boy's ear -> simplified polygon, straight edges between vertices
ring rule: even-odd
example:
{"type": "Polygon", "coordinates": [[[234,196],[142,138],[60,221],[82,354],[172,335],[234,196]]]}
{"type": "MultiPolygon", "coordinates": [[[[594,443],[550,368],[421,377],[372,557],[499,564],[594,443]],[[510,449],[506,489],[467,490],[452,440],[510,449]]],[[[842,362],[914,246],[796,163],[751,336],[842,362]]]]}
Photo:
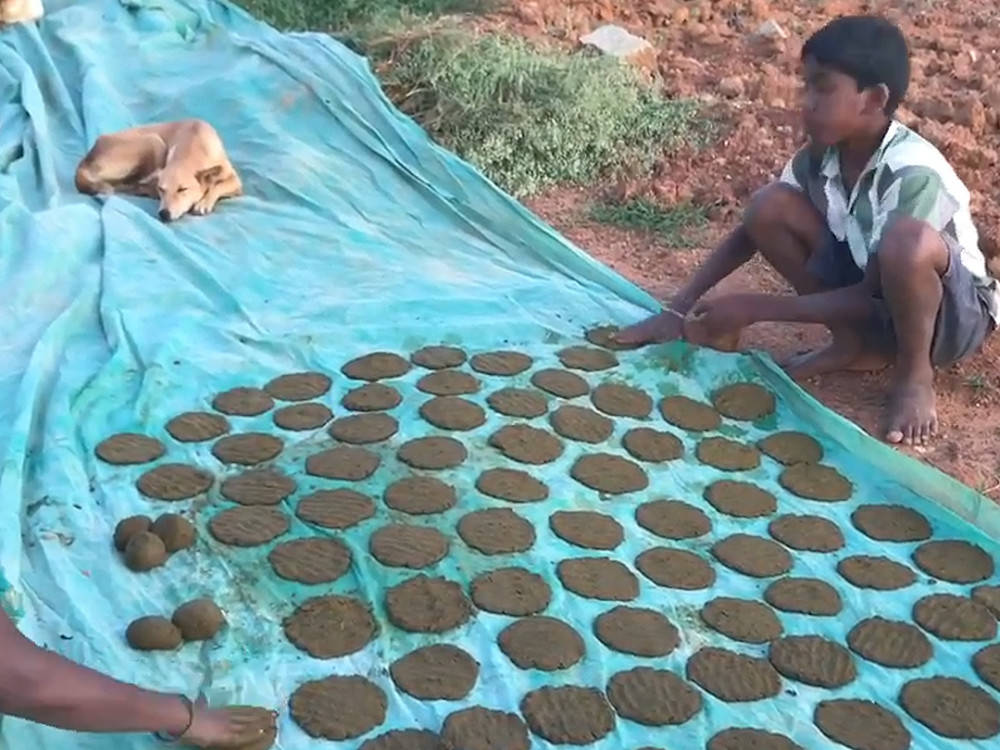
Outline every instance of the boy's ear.
{"type": "Polygon", "coordinates": [[[888,87],[884,84],[880,84],[867,88],[864,92],[865,102],[864,106],[866,114],[877,114],[884,113],[889,100],[890,94],[888,87]]]}
{"type": "Polygon", "coordinates": [[[198,181],[204,188],[208,188],[216,182],[222,173],[222,165],[217,165],[206,169],[198,171],[195,176],[198,181]]]}

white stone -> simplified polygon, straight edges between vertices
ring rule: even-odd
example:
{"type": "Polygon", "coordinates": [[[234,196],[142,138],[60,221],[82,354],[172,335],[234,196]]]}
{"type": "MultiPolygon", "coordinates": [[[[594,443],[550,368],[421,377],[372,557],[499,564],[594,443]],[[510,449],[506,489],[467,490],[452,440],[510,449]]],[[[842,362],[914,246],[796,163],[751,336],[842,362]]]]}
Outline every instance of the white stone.
{"type": "Polygon", "coordinates": [[[615,25],[605,25],[580,38],[581,44],[595,48],[604,54],[632,62],[639,62],[643,57],[652,54],[655,58],[655,51],[651,43],[641,37],[632,34],[625,29],[615,25]]]}
{"type": "Polygon", "coordinates": [[[775,40],[782,40],[787,39],[788,35],[786,31],[773,19],[769,19],[761,24],[754,33],[753,36],[759,38],[775,40]]]}

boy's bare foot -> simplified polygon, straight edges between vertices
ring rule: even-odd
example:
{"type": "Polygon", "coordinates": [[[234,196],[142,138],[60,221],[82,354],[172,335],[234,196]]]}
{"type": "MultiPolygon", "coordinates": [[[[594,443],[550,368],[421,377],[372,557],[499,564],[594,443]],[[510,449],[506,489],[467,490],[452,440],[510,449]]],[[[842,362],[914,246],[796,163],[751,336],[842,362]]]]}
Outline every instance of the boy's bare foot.
{"type": "Polygon", "coordinates": [[[888,408],[886,438],[889,443],[911,445],[924,445],[937,431],[936,397],[933,386],[933,372],[929,374],[922,374],[908,377],[897,384],[891,394],[888,408]]]}
{"type": "Polygon", "coordinates": [[[255,707],[230,707],[212,710],[199,701],[194,708],[194,716],[190,728],[179,740],[184,744],[199,748],[238,748],[260,740],[264,735],[274,731],[277,716],[275,712],[255,707]]]}
{"type": "Polygon", "coordinates": [[[624,345],[637,346],[654,343],[662,343],[678,339],[683,335],[683,318],[673,311],[663,311],[629,327],[624,328],[615,335],[615,340],[624,345]]]}
{"type": "Polygon", "coordinates": [[[794,355],[782,362],[784,368],[793,379],[802,380],[818,375],[837,371],[872,372],[884,369],[891,364],[890,358],[883,354],[875,351],[865,351],[853,354],[838,349],[834,343],[825,348],[794,355]]]}

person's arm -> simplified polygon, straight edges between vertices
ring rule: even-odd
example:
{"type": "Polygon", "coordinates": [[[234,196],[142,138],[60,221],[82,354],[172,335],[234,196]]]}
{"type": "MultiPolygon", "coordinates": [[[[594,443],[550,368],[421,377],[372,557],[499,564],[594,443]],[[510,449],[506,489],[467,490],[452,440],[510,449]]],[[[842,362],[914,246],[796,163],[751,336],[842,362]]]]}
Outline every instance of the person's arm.
{"type": "Polygon", "coordinates": [[[182,734],[191,722],[191,711],[184,699],[176,695],[158,693],[117,681],[37,646],[20,633],[6,614],[0,611],[0,714],[16,716],[51,726],[78,731],[111,732],[162,731],[175,736],[182,734]]]}
{"type": "Polygon", "coordinates": [[[680,288],[670,300],[669,308],[682,315],[686,315],[706,293],[751,259],[756,251],[754,245],[742,224],[732,230],[685,284],[680,288]]]}

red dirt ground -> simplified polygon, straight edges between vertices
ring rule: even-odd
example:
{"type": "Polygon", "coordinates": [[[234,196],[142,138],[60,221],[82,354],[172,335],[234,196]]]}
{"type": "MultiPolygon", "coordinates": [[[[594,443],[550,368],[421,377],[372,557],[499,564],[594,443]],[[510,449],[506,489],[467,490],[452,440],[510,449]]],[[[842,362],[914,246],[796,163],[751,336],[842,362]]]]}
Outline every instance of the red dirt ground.
{"type": "MultiPolygon", "coordinates": [[[[772,179],[800,142],[796,104],[798,93],[798,53],[803,39],[829,19],[848,13],[875,12],[889,16],[905,30],[912,48],[913,72],[910,94],[898,117],[940,146],[972,191],[974,212],[988,256],[999,255],[1000,205],[996,202],[1000,143],[1000,82],[994,74],[1000,64],[1000,10],[994,3],[965,0],[898,0],[891,2],[752,0],[714,0],[697,3],[678,0],[513,0],[508,9],[491,17],[489,23],[529,36],[543,35],[564,44],[575,44],[581,35],[605,23],[617,23],[656,45],[658,73],[671,94],[700,98],[723,125],[721,141],[707,151],[670,154],[650,181],[577,190],[554,190],[528,202],[530,206],[582,248],[660,298],[668,296],[733,223],[750,192],[772,179]],[[687,199],[714,206],[702,249],[669,248],[655,236],[597,225],[586,218],[589,202],[606,191],[652,198],[666,205],[687,199]],[[760,42],[752,34],[763,21],[774,19],[789,35],[780,42],[760,42]]],[[[940,373],[937,381],[942,433],[931,447],[910,452],[992,497],[1000,499],[1000,369],[1000,334],[976,357],[940,373]]],[[[829,375],[803,384],[818,400],[878,435],[888,377],[883,373],[829,375]]],[[[761,325],[750,331],[745,344],[784,355],[815,346],[825,336],[822,330],[761,325]]],[[[785,286],[766,268],[755,262],[726,281],[725,288],[780,291],[785,286]]]]}

